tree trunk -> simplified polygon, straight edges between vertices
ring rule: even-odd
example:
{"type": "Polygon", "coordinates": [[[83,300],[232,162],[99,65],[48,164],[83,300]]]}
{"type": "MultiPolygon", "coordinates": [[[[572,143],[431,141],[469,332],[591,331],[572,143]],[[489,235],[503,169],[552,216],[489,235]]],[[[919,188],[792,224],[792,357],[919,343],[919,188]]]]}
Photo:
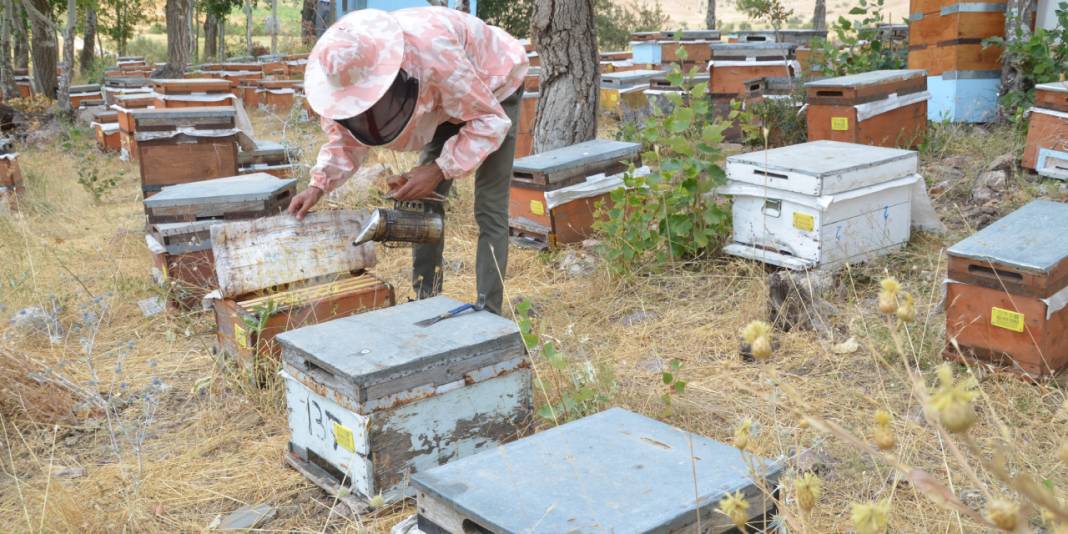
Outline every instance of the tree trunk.
{"type": "Polygon", "coordinates": [[[11,35],[15,20],[12,0],[3,0],[3,13],[0,13],[0,98],[7,100],[18,97],[17,88],[14,79],[14,72],[11,60],[12,47],[11,35]]]}
{"type": "Polygon", "coordinates": [[[191,0],[167,0],[165,10],[167,33],[168,62],[166,66],[169,74],[181,73],[190,62],[191,40],[189,21],[191,10],[191,0]]]}
{"type": "Polygon", "coordinates": [[[24,9],[21,5],[14,5],[18,1],[12,0],[14,6],[12,12],[12,37],[14,44],[13,55],[14,53],[14,68],[27,68],[29,64],[29,41],[27,29],[27,16],[24,9]]]}
{"type": "Polygon", "coordinates": [[[89,73],[93,63],[95,54],[96,31],[97,21],[95,9],[90,4],[86,9],[83,42],[83,47],[81,51],[79,61],[81,74],[85,75],[89,73]]]}
{"type": "MultiPolygon", "coordinates": [[[[1037,0],[1009,0],[1007,5],[1005,25],[1005,39],[1007,43],[1011,43],[1028,40],[1031,34],[1030,23],[1034,16],[1037,0]]],[[[1029,88],[1023,87],[1024,81],[1024,74],[1019,63],[1019,58],[1009,56],[1003,58],[1001,78],[1002,94],[1006,94],[1010,92],[1029,88]]]]}
{"type": "Polygon", "coordinates": [[[217,33],[218,25],[216,17],[210,14],[205,17],[204,24],[204,37],[205,41],[203,58],[205,62],[209,61],[217,56],[217,33]]]}
{"type": "Polygon", "coordinates": [[[227,57],[226,46],[226,19],[225,16],[218,20],[217,25],[218,45],[217,50],[217,54],[219,61],[225,61],[227,57]]]}
{"type": "Polygon", "coordinates": [[[252,56],[254,55],[254,47],[252,35],[253,35],[253,7],[252,0],[244,0],[244,6],[243,6],[245,17],[245,40],[247,52],[247,55],[252,56]]]}
{"type": "Polygon", "coordinates": [[[317,0],[303,0],[302,4],[301,21],[301,30],[302,42],[306,47],[314,44],[316,37],[316,14],[317,0]]]}
{"type": "Polygon", "coordinates": [[[273,55],[278,53],[277,43],[279,26],[277,4],[277,0],[271,0],[271,26],[270,30],[271,40],[271,54],[273,55]]]}
{"type": "Polygon", "coordinates": [[[191,8],[188,17],[188,25],[190,29],[191,41],[190,39],[191,48],[189,56],[194,63],[199,56],[199,50],[200,30],[198,22],[199,22],[199,4],[194,0],[190,0],[193,7],[191,8]]]}
{"type": "Polygon", "coordinates": [[[30,54],[33,66],[32,70],[34,87],[37,93],[52,98],[56,98],[57,80],[56,70],[57,64],[57,43],[54,23],[50,20],[51,8],[49,0],[30,0],[29,7],[33,8],[35,12],[30,12],[32,37],[30,54]]]}
{"type": "MultiPolygon", "coordinates": [[[[124,2],[116,2],[115,7],[116,26],[122,29],[124,22],[124,16],[126,7],[124,2]]],[[[127,45],[124,33],[125,32],[119,31],[119,36],[116,43],[118,56],[127,56],[127,45]]]]}
{"type": "Polygon", "coordinates": [[[707,4],[705,18],[705,29],[716,29],[716,0],[707,0],[707,4]]]}
{"type": "Polygon", "coordinates": [[[826,0],[816,0],[815,5],[812,23],[813,30],[823,31],[827,30],[826,19],[826,0]]]}
{"type": "Polygon", "coordinates": [[[67,0],[67,23],[63,33],[63,60],[60,67],[61,73],[58,81],[57,98],[61,112],[70,117],[73,111],[70,99],[70,89],[74,66],[74,57],[75,49],[74,45],[75,27],[77,20],[77,11],[76,0],[67,0]]]}
{"type": "Polygon", "coordinates": [[[594,0],[548,0],[534,2],[532,17],[532,38],[541,60],[540,95],[537,107],[533,151],[537,153],[593,139],[596,134],[599,89],[598,56],[593,6],[594,0]]]}

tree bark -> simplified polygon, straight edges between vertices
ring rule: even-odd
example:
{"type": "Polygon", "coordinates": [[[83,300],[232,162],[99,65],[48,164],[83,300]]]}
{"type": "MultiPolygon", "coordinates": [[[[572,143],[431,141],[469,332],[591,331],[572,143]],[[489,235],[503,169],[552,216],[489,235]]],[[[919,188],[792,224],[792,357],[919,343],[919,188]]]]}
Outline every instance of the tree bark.
{"type": "Polygon", "coordinates": [[[205,17],[204,24],[204,37],[205,41],[204,48],[204,61],[217,57],[217,33],[218,25],[217,20],[213,15],[209,14],[205,17]]]}
{"type": "Polygon", "coordinates": [[[199,5],[196,0],[190,0],[192,5],[188,17],[188,25],[190,29],[190,41],[191,49],[189,57],[194,63],[199,56],[199,42],[200,38],[199,15],[199,5]]]}
{"type": "Polygon", "coordinates": [[[533,152],[538,153],[593,139],[596,134],[599,91],[598,57],[593,5],[594,0],[546,0],[535,2],[532,15],[532,39],[541,60],[540,91],[534,133],[533,152]]]}
{"type": "Polygon", "coordinates": [[[707,4],[705,18],[705,29],[716,29],[716,0],[707,0],[707,4]]]}
{"type": "Polygon", "coordinates": [[[91,68],[94,60],[95,50],[97,19],[95,10],[91,5],[85,9],[85,20],[83,42],[83,47],[81,51],[79,60],[80,70],[83,75],[87,75],[91,68]]]}
{"type": "Polygon", "coordinates": [[[34,87],[37,93],[52,98],[56,98],[57,82],[56,68],[57,64],[57,47],[55,25],[50,18],[51,12],[51,6],[48,0],[29,0],[29,4],[26,5],[30,18],[32,36],[30,53],[33,65],[32,71],[34,87]]]}
{"type": "Polygon", "coordinates": [[[168,59],[166,67],[169,73],[181,73],[190,62],[191,40],[189,21],[191,13],[191,0],[166,0],[165,14],[167,30],[167,39],[168,59]]]}
{"type": "Polygon", "coordinates": [[[15,20],[12,0],[3,0],[3,13],[0,13],[0,45],[0,95],[5,101],[18,96],[17,89],[14,79],[14,72],[12,64],[12,42],[11,35],[15,20]]]}
{"type": "Polygon", "coordinates": [[[244,4],[243,6],[245,17],[245,40],[247,52],[247,55],[252,56],[254,55],[254,47],[252,35],[253,35],[253,7],[252,0],[244,0],[244,4]]]}
{"type": "Polygon", "coordinates": [[[217,21],[217,33],[218,37],[217,56],[220,61],[225,61],[227,57],[226,44],[226,17],[224,16],[217,21]]]}
{"type": "Polygon", "coordinates": [[[29,41],[27,27],[27,16],[23,7],[19,4],[17,0],[13,0],[12,21],[12,37],[14,45],[13,50],[15,68],[27,68],[29,64],[29,41]]]}
{"type": "Polygon", "coordinates": [[[272,22],[270,30],[271,40],[271,54],[273,55],[278,53],[277,45],[278,37],[279,23],[278,19],[277,0],[271,0],[271,14],[272,22]]]}
{"type": "Polygon", "coordinates": [[[75,49],[74,45],[75,27],[77,20],[77,8],[75,0],[67,0],[67,23],[63,33],[63,60],[60,66],[61,73],[58,81],[57,98],[61,112],[70,117],[73,111],[70,99],[70,89],[74,66],[74,57],[75,49]]]}
{"type": "Polygon", "coordinates": [[[815,5],[812,23],[812,26],[814,30],[822,31],[827,30],[826,17],[826,0],[816,0],[815,5]]]}
{"type": "Polygon", "coordinates": [[[301,30],[302,42],[306,47],[314,44],[316,37],[316,14],[317,0],[303,0],[302,4],[301,19],[301,30]]]}

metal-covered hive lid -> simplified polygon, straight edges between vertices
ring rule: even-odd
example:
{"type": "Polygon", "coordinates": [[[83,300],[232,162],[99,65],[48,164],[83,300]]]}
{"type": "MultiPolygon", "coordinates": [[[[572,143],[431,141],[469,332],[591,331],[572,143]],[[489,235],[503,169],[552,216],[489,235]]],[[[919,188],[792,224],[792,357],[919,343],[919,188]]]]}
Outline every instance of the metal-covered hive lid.
{"type": "Polygon", "coordinates": [[[164,187],[160,192],[144,200],[145,208],[155,208],[210,204],[219,204],[238,201],[256,201],[270,199],[277,193],[295,184],[296,180],[279,178],[263,172],[251,174],[192,182],[164,187]]]}
{"type": "Polygon", "coordinates": [[[639,154],[642,146],[638,143],[600,139],[596,139],[524,157],[514,161],[513,172],[539,173],[548,174],[574,166],[581,163],[608,161],[616,161],[633,158],[639,154]]]}
{"type": "Polygon", "coordinates": [[[742,453],[735,448],[617,407],[537,434],[412,475],[413,486],[447,504],[493,532],[607,532],[680,532],[692,522],[698,505],[704,518],[726,494],[741,491],[749,498],[761,492],[753,482],[751,466],[767,480],[767,487],[774,487],[783,467],[778,462],[742,453]]]}
{"type": "Polygon", "coordinates": [[[427,385],[435,386],[465,378],[462,374],[509,362],[518,365],[515,361],[526,357],[517,324],[488,311],[467,311],[427,327],[417,326],[416,322],[442,314],[464,304],[450,297],[438,296],[334,320],[282,333],[275,339],[282,345],[285,364],[324,380],[360,402],[399,391],[427,385]]]}
{"type": "Polygon", "coordinates": [[[1064,93],[1068,93],[1068,81],[1061,81],[1059,82],[1055,82],[1039,84],[1035,86],[1035,91],[1047,91],[1064,93]]]}
{"type": "Polygon", "coordinates": [[[1015,267],[1021,270],[1043,273],[1048,273],[1068,258],[1068,239],[1064,236],[1068,228],[1068,204],[1046,200],[1034,200],[949,248],[949,255],[1015,267]]]}
{"type": "Polygon", "coordinates": [[[823,79],[804,83],[806,87],[856,87],[888,83],[913,78],[926,76],[926,71],[922,70],[910,70],[902,69],[900,70],[880,70],[838,77],[823,79]]]}

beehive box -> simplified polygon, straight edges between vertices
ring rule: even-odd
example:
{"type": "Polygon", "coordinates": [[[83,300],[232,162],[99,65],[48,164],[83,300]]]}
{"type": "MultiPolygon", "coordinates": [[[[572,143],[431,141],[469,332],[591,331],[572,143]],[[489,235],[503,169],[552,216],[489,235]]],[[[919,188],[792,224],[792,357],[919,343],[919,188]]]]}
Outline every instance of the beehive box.
{"type": "Polygon", "coordinates": [[[928,90],[931,95],[928,105],[928,120],[936,122],[945,121],[967,123],[984,123],[997,120],[1001,74],[999,70],[970,70],[968,71],[948,71],[928,77],[928,90]]]}
{"type": "Polygon", "coordinates": [[[795,45],[782,43],[754,43],[734,44],[719,43],[711,45],[712,59],[708,64],[709,82],[709,93],[714,96],[744,96],[746,81],[764,77],[796,77],[800,72],[800,66],[794,58],[795,45]]]}
{"type": "Polygon", "coordinates": [[[927,79],[924,70],[882,70],[810,82],[806,83],[808,140],[831,140],[880,146],[916,146],[925,136],[927,118],[927,101],[930,96],[926,89],[927,79]]]}
{"type": "Polygon", "coordinates": [[[266,173],[281,178],[290,178],[301,168],[299,149],[292,146],[270,141],[255,141],[255,147],[251,150],[241,149],[238,154],[239,174],[266,173]]]}
{"type": "Polygon", "coordinates": [[[519,120],[516,135],[515,158],[522,158],[530,155],[533,150],[533,142],[534,128],[536,120],[537,107],[540,93],[527,91],[523,95],[520,103],[519,116],[519,120]]]}
{"type": "Polygon", "coordinates": [[[944,6],[934,12],[913,12],[910,16],[908,35],[909,45],[933,45],[955,41],[980,40],[993,36],[1003,36],[1005,32],[1005,3],[982,3],[964,2],[944,6]]]}
{"type": "Polygon", "coordinates": [[[100,122],[94,121],[91,125],[94,129],[94,133],[97,143],[98,149],[104,152],[119,152],[122,146],[119,126],[117,122],[100,122]]]}
{"type": "Polygon", "coordinates": [[[292,179],[280,179],[264,173],[213,179],[164,187],[162,191],[144,200],[144,207],[149,223],[168,223],[226,219],[231,220],[248,219],[276,215],[284,210],[295,193],[296,181],[292,179]]]}
{"type": "Polygon", "coordinates": [[[641,145],[637,143],[603,140],[592,140],[586,142],[541,153],[516,160],[513,166],[509,204],[510,213],[509,222],[512,235],[547,246],[554,246],[581,240],[580,236],[589,235],[592,218],[592,205],[585,203],[575,213],[549,210],[546,204],[545,193],[580,183],[590,176],[602,173],[608,175],[617,174],[625,170],[632,164],[639,164],[641,145]]]}
{"type": "Polygon", "coordinates": [[[290,431],[289,462],[333,494],[343,487],[365,500],[380,495],[389,503],[414,494],[407,482],[412,474],[501,445],[522,436],[530,422],[532,398],[530,372],[517,324],[487,311],[469,312],[428,327],[414,326],[416,320],[433,317],[462,304],[454,299],[440,296],[332,321],[280,334],[277,339],[282,344],[290,431]]]}
{"type": "Polygon", "coordinates": [[[739,452],[736,448],[619,408],[613,408],[527,437],[521,440],[415,474],[411,483],[416,489],[418,526],[422,532],[439,534],[555,532],[712,533],[737,532],[730,519],[716,509],[720,500],[739,491],[748,504],[749,532],[763,532],[773,515],[778,483],[784,468],[781,462],[739,452]]]}
{"type": "Polygon", "coordinates": [[[367,214],[351,211],[310,212],[302,222],[286,215],[243,221],[229,222],[213,225],[211,237],[219,288],[205,299],[213,309],[217,324],[218,349],[258,381],[276,370],[279,362],[280,348],[274,341],[276,335],[290,329],[394,304],[394,290],[383,281],[363,275],[375,262],[374,245],[369,243],[355,248],[351,243],[367,214]]]}
{"type": "Polygon", "coordinates": [[[947,345],[945,354],[947,358],[983,362],[1031,377],[1051,376],[1068,366],[1068,308],[1068,241],[1063,238],[1064,229],[1068,227],[1068,205],[1046,200],[1035,200],[948,249],[948,278],[946,294],[947,345]]]}
{"type": "Polygon", "coordinates": [[[238,175],[236,114],[233,107],[195,108],[136,110],[132,112],[137,158],[139,163],[143,193],[147,196],[157,192],[164,186],[238,175]]]}
{"type": "Polygon", "coordinates": [[[101,87],[97,85],[74,85],[69,88],[69,94],[70,104],[72,109],[78,109],[84,103],[94,101],[98,101],[102,99],[101,87]]]}
{"type": "Polygon", "coordinates": [[[661,63],[675,63],[679,62],[688,63],[698,63],[703,65],[711,59],[711,47],[712,42],[708,40],[666,40],[658,42],[661,48],[661,63]],[[685,51],[685,59],[679,53],[680,48],[685,51]]]}
{"type": "Polygon", "coordinates": [[[917,182],[923,179],[917,175],[918,156],[912,151],[830,141],[815,141],[802,144],[728,157],[726,167],[729,183],[720,192],[732,196],[733,242],[723,249],[726,253],[792,269],[832,267],[845,262],[855,263],[902,248],[910,238],[912,193],[917,182]]]}
{"type": "Polygon", "coordinates": [[[632,40],[629,44],[632,55],[632,60],[634,63],[655,64],[659,65],[662,61],[662,49],[658,42],[654,40],[644,40],[640,41],[632,40]]]}
{"type": "Polygon", "coordinates": [[[214,269],[214,260],[211,248],[209,227],[214,221],[199,221],[191,223],[170,223],[149,226],[150,232],[145,236],[147,245],[153,260],[153,276],[159,285],[165,289],[168,304],[177,309],[191,310],[200,308],[201,299],[217,285],[214,269]]]}
{"type": "Polygon", "coordinates": [[[981,39],[947,41],[935,44],[910,45],[908,55],[908,68],[915,70],[926,70],[929,76],[935,76],[950,72],[973,71],[997,71],[1001,69],[1000,59],[1002,52],[1001,48],[995,45],[984,46],[981,39]]]}
{"type": "MultiPolygon", "coordinates": [[[[613,114],[619,114],[622,99],[627,99],[629,94],[636,94],[643,97],[642,92],[648,88],[651,80],[663,74],[660,70],[632,70],[623,72],[605,73],[601,75],[600,90],[600,101],[601,111],[613,114]]],[[[633,106],[637,103],[632,100],[627,104],[633,106]]]]}
{"type": "Polygon", "coordinates": [[[8,153],[0,154],[0,186],[12,188],[23,186],[23,178],[18,160],[18,153],[8,153]]]}
{"type": "Polygon", "coordinates": [[[155,105],[159,108],[177,108],[219,106],[232,106],[234,97],[231,91],[231,82],[225,79],[203,78],[186,78],[182,79],[151,79],[155,93],[155,105]]]}
{"type": "Polygon", "coordinates": [[[102,95],[106,105],[111,106],[117,104],[117,98],[121,96],[135,94],[150,94],[153,92],[147,78],[139,77],[115,77],[109,76],[105,77],[102,95]]]}
{"type": "Polygon", "coordinates": [[[15,76],[15,82],[17,91],[20,98],[30,98],[34,93],[32,82],[29,76],[15,76]]]}
{"type": "Polygon", "coordinates": [[[1022,159],[1022,167],[1034,170],[1044,169],[1051,156],[1062,160],[1068,157],[1068,82],[1041,84],[1035,87],[1035,104],[1030,110],[1028,131],[1026,144],[1022,159]],[[1039,159],[1043,153],[1047,154],[1043,165],[1039,165],[1039,159]]]}

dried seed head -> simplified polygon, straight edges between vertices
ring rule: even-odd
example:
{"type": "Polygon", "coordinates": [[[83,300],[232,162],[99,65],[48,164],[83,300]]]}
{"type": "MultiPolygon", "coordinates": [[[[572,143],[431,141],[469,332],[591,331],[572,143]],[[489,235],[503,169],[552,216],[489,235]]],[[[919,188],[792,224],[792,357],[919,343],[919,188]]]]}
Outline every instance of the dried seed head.
{"type": "Polygon", "coordinates": [[[880,284],[881,288],[878,298],[878,308],[881,313],[888,314],[892,314],[896,312],[898,308],[898,293],[900,289],[900,283],[893,277],[882,280],[880,284]]]}
{"type": "Polygon", "coordinates": [[[794,480],[794,489],[799,507],[804,511],[808,512],[814,507],[821,493],[821,480],[814,474],[809,472],[794,480]]]}
{"type": "Polygon", "coordinates": [[[885,534],[887,530],[890,505],[889,501],[883,501],[878,503],[858,504],[853,503],[851,511],[851,519],[857,534],[885,534]]]}
{"type": "Polygon", "coordinates": [[[749,419],[745,419],[739,424],[734,433],[733,445],[741,451],[745,451],[749,443],[751,432],[752,421],[749,419]]]}
{"type": "Polygon", "coordinates": [[[892,277],[884,278],[880,283],[881,291],[895,296],[900,289],[901,285],[899,281],[892,277]]]}
{"type": "Polygon", "coordinates": [[[899,320],[903,322],[911,322],[915,320],[916,314],[915,304],[913,296],[909,293],[902,291],[903,299],[899,296],[898,300],[900,304],[896,310],[896,314],[899,320]]]}
{"type": "Polygon", "coordinates": [[[750,322],[743,330],[742,335],[746,343],[752,345],[758,337],[770,336],[771,327],[767,322],[756,320],[750,322]]]}
{"type": "Polygon", "coordinates": [[[1013,502],[1002,499],[996,499],[991,501],[987,508],[987,516],[988,520],[1002,530],[1009,532],[1015,531],[1019,522],[1019,518],[1020,508],[1018,504],[1013,502]]]}
{"type": "Polygon", "coordinates": [[[975,423],[977,416],[972,402],[977,395],[975,388],[977,384],[973,375],[954,381],[951,367],[947,364],[939,367],[937,373],[940,383],[929,400],[929,407],[933,412],[938,414],[943,425],[950,433],[960,433],[965,432],[975,423]]]}
{"type": "Polygon", "coordinates": [[[892,417],[888,410],[880,409],[875,412],[873,416],[873,420],[876,426],[889,426],[892,421],[892,417]]]}
{"type": "Polygon", "coordinates": [[[749,505],[741,491],[725,496],[719,503],[718,511],[728,517],[739,530],[744,529],[749,517],[748,511],[749,505]]]}
{"type": "Polygon", "coordinates": [[[887,427],[879,426],[875,428],[873,437],[876,445],[880,450],[887,451],[893,449],[896,445],[896,439],[891,427],[887,427]]]}
{"type": "Polygon", "coordinates": [[[751,345],[751,353],[753,357],[759,360],[766,360],[771,357],[773,351],[769,336],[765,335],[756,338],[751,345]]]}

